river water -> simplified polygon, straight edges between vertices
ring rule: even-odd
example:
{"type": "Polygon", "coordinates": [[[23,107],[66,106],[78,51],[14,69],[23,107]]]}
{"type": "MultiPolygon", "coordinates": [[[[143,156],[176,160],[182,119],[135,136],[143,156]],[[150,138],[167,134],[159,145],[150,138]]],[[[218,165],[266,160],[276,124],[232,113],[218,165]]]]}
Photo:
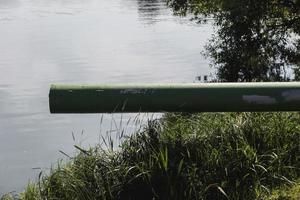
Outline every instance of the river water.
{"type": "MultiPolygon", "coordinates": [[[[65,157],[59,151],[72,155],[75,151],[73,145],[79,143],[84,146],[93,145],[98,142],[101,135],[105,135],[116,128],[117,124],[123,124],[137,114],[115,115],[50,115],[48,105],[48,95],[50,83],[114,83],[193,82],[196,76],[211,73],[207,62],[200,53],[212,32],[212,28],[208,25],[198,25],[186,18],[181,18],[173,16],[170,10],[159,0],[12,0],[0,0],[0,195],[9,192],[22,190],[29,180],[35,181],[41,169],[46,170],[60,158],[65,157]],[[74,142],[72,132],[75,138],[74,142]]],[[[133,121],[127,128],[131,131],[136,128],[133,121]]],[[[142,120],[150,116],[139,115],[142,120]]]]}

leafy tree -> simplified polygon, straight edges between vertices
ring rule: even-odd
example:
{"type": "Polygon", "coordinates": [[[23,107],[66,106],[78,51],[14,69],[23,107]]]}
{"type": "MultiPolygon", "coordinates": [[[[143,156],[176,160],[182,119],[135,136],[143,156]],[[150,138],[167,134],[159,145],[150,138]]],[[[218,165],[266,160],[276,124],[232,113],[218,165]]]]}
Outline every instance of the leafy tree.
{"type": "Polygon", "coordinates": [[[300,70],[296,67],[300,65],[300,0],[202,0],[168,0],[168,3],[173,9],[176,14],[184,15],[188,13],[193,13],[195,17],[200,23],[205,22],[210,18],[214,18],[213,23],[217,29],[216,33],[209,42],[206,47],[207,51],[207,55],[213,59],[213,64],[217,69],[217,76],[220,81],[228,81],[232,82],[241,81],[276,81],[289,80],[287,74],[287,70],[294,68],[295,79],[300,79],[300,70]]]}

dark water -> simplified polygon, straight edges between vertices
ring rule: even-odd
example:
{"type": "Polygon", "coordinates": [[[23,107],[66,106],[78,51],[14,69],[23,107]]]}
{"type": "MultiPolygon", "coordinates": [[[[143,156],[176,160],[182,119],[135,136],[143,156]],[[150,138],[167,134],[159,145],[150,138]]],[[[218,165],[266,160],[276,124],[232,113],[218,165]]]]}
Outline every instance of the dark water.
{"type": "MultiPolygon", "coordinates": [[[[47,169],[61,157],[60,150],[72,155],[74,151],[73,143],[81,143],[86,146],[96,144],[100,135],[105,135],[106,131],[115,129],[121,118],[124,122],[134,115],[104,115],[100,126],[101,115],[49,115],[48,100],[49,84],[54,83],[113,83],[154,82],[192,82],[197,75],[209,74],[208,62],[200,54],[206,41],[211,35],[212,31],[209,25],[203,26],[197,25],[187,19],[182,19],[172,16],[171,12],[161,1],[133,0],[0,0],[0,194],[15,190],[20,191],[29,180],[35,180],[40,170],[35,168],[47,169]],[[71,138],[73,131],[76,141],[71,138]]],[[[133,121],[127,126],[130,131],[135,128],[133,121]]]]}

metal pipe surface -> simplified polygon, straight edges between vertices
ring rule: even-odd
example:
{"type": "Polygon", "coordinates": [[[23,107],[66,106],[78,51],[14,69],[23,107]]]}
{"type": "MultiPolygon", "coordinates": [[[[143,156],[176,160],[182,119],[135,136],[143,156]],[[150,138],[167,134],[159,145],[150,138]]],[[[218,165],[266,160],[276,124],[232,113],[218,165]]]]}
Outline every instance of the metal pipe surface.
{"type": "Polygon", "coordinates": [[[182,84],[116,84],[112,85],[108,84],[92,85],[65,85],[57,84],[51,85],[49,96],[50,113],[108,113],[131,112],[244,112],[248,111],[252,112],[261,111],[300,111],[300,82],[273,82],[265,83],[261,82],[259,83],[204,83],[182,84]]]}

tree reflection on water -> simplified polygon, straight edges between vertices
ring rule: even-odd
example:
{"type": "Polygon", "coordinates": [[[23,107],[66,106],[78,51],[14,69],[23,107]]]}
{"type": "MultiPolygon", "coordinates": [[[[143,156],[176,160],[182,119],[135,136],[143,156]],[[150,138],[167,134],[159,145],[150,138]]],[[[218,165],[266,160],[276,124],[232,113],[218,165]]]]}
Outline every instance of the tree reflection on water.
{"type": "Polygon", "coordinates": [[[137,4],[138,12],[140,19],[147,24],[153,24],[159,21],[160,21],[159,17],[168,11],[167,8],[165,1],[161,0],[137,0],[137,4]]]}

